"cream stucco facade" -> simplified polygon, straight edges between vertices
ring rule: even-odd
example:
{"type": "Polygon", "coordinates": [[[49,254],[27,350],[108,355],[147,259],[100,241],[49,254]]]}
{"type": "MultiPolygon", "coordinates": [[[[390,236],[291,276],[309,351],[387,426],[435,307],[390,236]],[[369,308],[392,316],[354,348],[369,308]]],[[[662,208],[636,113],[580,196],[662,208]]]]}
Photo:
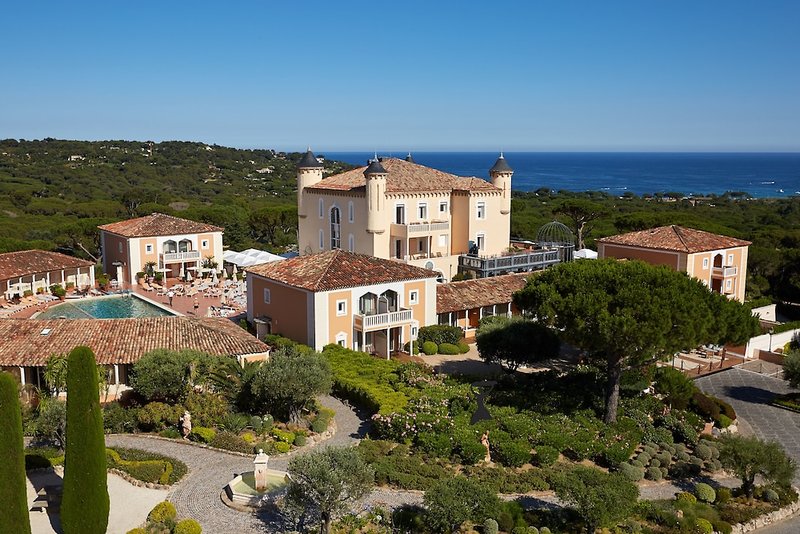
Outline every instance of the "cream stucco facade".
{"type": "Polygon", "coordinates": [[[404,344],[416,338],[418,328],[436,323],[436,278],[427,278],[367,285],[327,291],[313,291],[288,284],[248,271],[247,300],[247,320],[268,325],[265,331],[282,335],[319,350],[328,344],[335,343],[351,349],[387,356],[396,350],[401,350],[404,344]]]}
{"type": "Polygon", "coordinates": [[[298,169],[298,210],[299,222],[298,241],[300,254],[311,254],[335,248],[403,262],[440,272],[443,280],[450,280],[458,271],[459,255],[467,254],[472,246],[477,248],[477,256],[490,257],[504,253],[509,248],[512,171],[501,156],[502,165],[490,170],[490,182],[477,178],[457,177],[407,161],[391,158],[375,161],[367,167],[323,179],[322,166],[315,166],[315,160],[308,156],[298,169]]]}

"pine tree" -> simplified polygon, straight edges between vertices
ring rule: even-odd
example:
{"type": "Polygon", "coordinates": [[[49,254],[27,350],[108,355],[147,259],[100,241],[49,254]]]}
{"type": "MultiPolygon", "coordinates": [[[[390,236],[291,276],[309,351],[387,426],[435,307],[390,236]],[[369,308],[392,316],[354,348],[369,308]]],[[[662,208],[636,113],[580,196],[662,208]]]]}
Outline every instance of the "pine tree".
{"type": "Polygon", "coordinates": [[[0,372],[0,459],[0,503],[2,503],[2,513],[0,513],[0,533],[9,533],[30,534],[30,528],[27,503],[23,434],[21,416],[17,386],[13,377],[7,373],[0,372]]]}
{"type": "Polygon", "coordinates": [[[102,534],[106,532],[109,509],[109,498],[107,488],[107,473],[102,411],[99,402],[98,374],[94,354],[90,348],[81,346],[75,348],[68,356],[65,467],[61,513],[62,528],[65,534],[102,534]]]}

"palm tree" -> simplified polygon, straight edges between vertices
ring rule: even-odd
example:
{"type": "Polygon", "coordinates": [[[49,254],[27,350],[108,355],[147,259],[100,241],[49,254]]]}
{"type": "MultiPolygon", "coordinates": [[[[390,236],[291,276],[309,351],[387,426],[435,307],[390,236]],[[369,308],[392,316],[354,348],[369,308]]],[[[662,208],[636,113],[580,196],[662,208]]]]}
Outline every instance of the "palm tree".
{"type": "Polygon", "coordinates": [[[228,401],[229,404],[236,406],[241,411],[246,412],[247,404],[250,398],[249,391],[249,385],[263,363],[259,362],[244,361],[241,365],[236,359],[225,359],[218,369],[212,372],[209,376],[209,381],[216,392],[228,401]]]}
{"type": "Polygon", "coordinates": [[[44,378],[50,392],[53,396],[58,397],[61,392],[66,390],[67,359],[66,355],[52,354],[47,362],[44,373],[44,378]]]}

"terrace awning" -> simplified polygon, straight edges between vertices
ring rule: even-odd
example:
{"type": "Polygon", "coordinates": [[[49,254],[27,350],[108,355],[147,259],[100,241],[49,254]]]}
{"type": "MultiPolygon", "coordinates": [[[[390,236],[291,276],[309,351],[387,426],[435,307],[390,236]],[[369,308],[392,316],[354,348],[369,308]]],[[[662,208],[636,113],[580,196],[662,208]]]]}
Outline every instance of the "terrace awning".
{"type": "Polygon", "coordinates": [[[240,268],[245,268],[253,265],[267,263],[275,261],[279,261],[285,259],[284,257],[265,251],[250,248],[240,252],[229,250],[224,252],[223,258],[224,262],[232,264],[240,268]]]}

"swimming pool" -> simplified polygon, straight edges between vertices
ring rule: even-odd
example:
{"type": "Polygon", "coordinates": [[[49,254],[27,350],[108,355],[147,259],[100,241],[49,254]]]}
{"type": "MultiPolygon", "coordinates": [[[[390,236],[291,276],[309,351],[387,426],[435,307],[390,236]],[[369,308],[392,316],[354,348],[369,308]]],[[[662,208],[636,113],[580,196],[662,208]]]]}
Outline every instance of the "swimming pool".
{"type": "Polygon", "coordinates": [[[174,314],[150,303],[134,295],[116,296],[102,297],[70,301],[51,307],[37,315],[35,319],[53,319],[57,318],[76,319],[94,318],[99,319],[170,316],[174,314]]]}

